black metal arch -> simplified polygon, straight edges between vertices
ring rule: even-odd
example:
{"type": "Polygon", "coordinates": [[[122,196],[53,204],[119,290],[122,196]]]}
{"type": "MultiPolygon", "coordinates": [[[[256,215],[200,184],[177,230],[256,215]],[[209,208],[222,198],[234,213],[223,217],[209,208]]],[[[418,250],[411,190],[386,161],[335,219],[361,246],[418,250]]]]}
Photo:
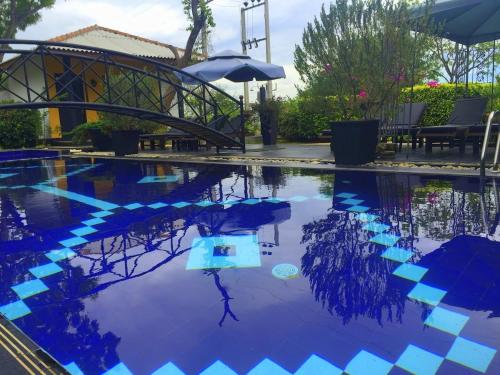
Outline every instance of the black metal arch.
{"type": "Polygon", "coordinates": [[[204,140],[220,149],[224,148],[245,150],[243,108],[242,101],[234,98],[222,90],[179,69],[154,59],[103,49],[67,43],[26,40],[0,40],[0,55],[11,57],[0,64],[0,90],[9,94],[14,99],[14,103],[0,103],[0,109],[33,108],[70,108],[115,113],[166,124],[204,140]],[[63,72],[57,76],[47,67],[49,59],[57,63],[63,72]],[[42,87],[37,87],[29,76],[30,72],[41,75],[43,82],[42,87]],[[181,76],[186,75],[198,83],[188,86],[182,85],[181,76]],[[82,94],[73,89],[75,84],[83,87],[82,94]],[[93,79],[88,79],[89,73],[93,79]],[[94,97],[91,101],[89,95],[94,97]]]}

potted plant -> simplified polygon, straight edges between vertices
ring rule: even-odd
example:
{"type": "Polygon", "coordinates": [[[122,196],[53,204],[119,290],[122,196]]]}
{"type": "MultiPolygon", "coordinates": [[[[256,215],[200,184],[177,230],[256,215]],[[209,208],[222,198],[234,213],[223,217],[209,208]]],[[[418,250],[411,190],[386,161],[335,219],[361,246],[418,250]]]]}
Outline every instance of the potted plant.
{"type": "Polygon", "coordinates": [[[281,98],[265,100],[265,94],[263,97],[261,94],[261,101],[254,106],[254,110],[256,110],[259,115],[260,120],[261,128],[262,141],[264,145],[275,145],[277,141],[278,129],[278,119],[280,107],[282,102],[281,98]]]}
{"type": "Polygon", "coordinates": [[[418,70],[425,54],[418,51],[424,46],[416,42],[410,29],[408,3],[404,1],[388,0],[339,0],[331,3],[328,9],[323,6],[320,16],[304,30],[303,45],[295,48],[295,67],[306,84],[306,88],[316,95],[333,98],[337,121],[331,122],[332,134],[331,146],[337,164],[363,164],[375,160],[380,120],[389,118],[394,111],[402,86],[408,84],[405,72],[410,71],[410,66],[418,70]]]}
{"type": "Polygon", "coordinates": [[[112,128],[110,124],[103,120],[99,120],[94,122],[88,122],[75,127],[70,133],[73,144],[78,145],[84,144],[90,140],[95,151],[108,151],[112,150],[112,140],[111,136],[112,128]]]}

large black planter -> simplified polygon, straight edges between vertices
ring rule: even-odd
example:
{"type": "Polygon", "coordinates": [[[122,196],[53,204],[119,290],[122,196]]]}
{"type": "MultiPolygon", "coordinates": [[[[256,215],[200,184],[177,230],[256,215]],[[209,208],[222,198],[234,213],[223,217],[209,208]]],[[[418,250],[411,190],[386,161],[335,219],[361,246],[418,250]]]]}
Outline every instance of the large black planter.
{"type": "Polygon", "coordinates": [[[113,145],[111,136],[105,133],[98,129],[91,129],[89,132],[90,137],[92,144],[93,147],[95,151],[108,151],[113,150],[113,145]]]}
{"type": "Polygon", "coordinates": [[[278,127],[278,116],[276,110],[260,110],[259,114],[260,116],[261,128],[262,140],[264,145],[275,145],[277,141],[278,127]]]}
{"type": "Polygon", "coordinates": [[[113,149],[115,153],[115,156],[123,156],[131,154],[137,154],[139,151],[139,137],[141,133],[139,131],[131,130],[126,130],[122,131],[112,131],[112,139],[113,149]]]}
{"type": "Polygon", "coordinates": [[[331,148],[334,154],[336,164],[353,165],[363,164],[375,161],[376,152],[376,148],[378,141],[378,134],[379,120],[365,120],[361,121],[331,122],[332,135],[331,148]]]}

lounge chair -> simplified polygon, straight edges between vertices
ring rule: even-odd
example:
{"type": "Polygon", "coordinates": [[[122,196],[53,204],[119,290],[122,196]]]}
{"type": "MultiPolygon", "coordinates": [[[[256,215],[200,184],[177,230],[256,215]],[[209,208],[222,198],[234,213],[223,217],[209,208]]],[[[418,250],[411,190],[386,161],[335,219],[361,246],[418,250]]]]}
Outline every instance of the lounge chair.
{"type": "Polygon", "coordinates": [[[412,137],[412,149],[416,149],[417,143],[418,133],[420,129],[420,124],[427,106],[425,103],[406,103],[399,106],[398,114],[389,132],[395,135],[397,144],[399,142],[399,150],[401,151],[404,136],[407,135],[412,137]]]}
{"type": "Polygon", "coordinates": [[[465,145],[468,131],[471,126],[477,126],[481,124],[486,107],[488,99],[484,97],[474,97],[470,98],[457,99],[447,125],[427,127],[422,127],[417,136],[425,139],[425,148],[426,152],[432,152],[432,147],[436,144],[443,146],[443,143],[448,142],[449,146],[453,148],[456,143],[458,143],[461,155],[465,152],[465,145]]]}

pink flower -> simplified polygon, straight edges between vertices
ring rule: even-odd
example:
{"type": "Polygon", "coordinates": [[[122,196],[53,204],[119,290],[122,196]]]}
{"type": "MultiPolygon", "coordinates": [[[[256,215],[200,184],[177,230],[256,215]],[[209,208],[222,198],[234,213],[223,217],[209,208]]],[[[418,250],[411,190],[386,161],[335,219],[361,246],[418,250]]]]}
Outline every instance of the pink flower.
{"type": "Polygon", "coordinates": [[[368,95],[366,91],[365,90],[361,90],[358,94],[358,96],[362,98],[366,98],[368,95]]]}
{"type": "Polygon", "coordinates": [[[434,80],[427,82],[427,86],[433,88],[439,87],[440,85],[440,83],[434,80]]]}
{"type": "Polygon", "coordinates": [[[331,64],[327,63],[329,64],[326,64],[324,68],[326,73],[330,73],[332,71],[332,67],[331,64]]]}

